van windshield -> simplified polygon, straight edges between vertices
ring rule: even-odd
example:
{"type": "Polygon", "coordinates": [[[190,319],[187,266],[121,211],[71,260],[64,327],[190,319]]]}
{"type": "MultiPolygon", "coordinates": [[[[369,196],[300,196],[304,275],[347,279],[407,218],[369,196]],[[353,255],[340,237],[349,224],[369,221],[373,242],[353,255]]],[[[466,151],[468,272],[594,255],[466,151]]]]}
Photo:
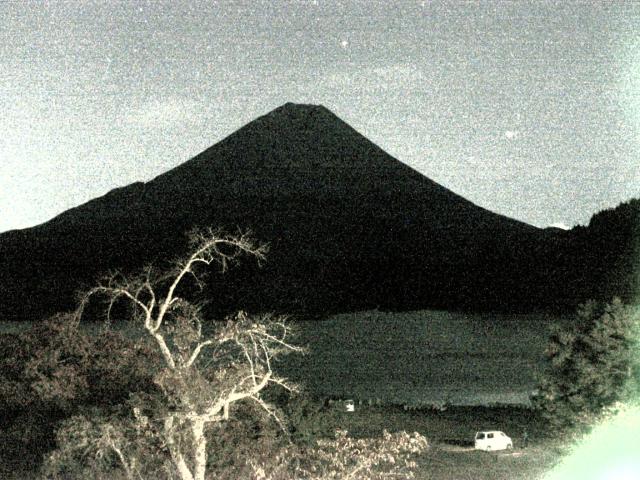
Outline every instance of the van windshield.
{"type": "Polygon", "coordinates": [[[476,438],[479,439],[484,439],[485,436],[484,433],[477,433],[476,438]]]}

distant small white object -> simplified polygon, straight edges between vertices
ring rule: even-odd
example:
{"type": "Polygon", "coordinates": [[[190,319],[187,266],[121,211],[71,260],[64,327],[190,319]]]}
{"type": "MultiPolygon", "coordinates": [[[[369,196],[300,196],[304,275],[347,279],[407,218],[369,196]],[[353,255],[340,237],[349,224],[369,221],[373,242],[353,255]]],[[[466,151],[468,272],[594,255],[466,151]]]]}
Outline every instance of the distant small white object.
{"type": "Polygon", "coordinates": [[[484,431],[476,433],[474,447],[476,450],[493,451],[509,449],[509,450],[513,448],[513,443],[511,438],[501,431],[484,431]]]}
{"type": "Polygon", "coordinates": [[[513,139],[517,137],[518,136],[518,132],[516,131],[509,130],[504,133],[504,134],[507,139],[513,139]]]}
{"type": "Polygon", "coordinates": [[[345,49],[348,47],[349,43],[347,40],[342,40],[341,43],[342,48],[345,49]]]}
{"type": "Polygon", "coordinates": [[[572,228],[561,222],[556,222],[549,225],[551,227],[559,228],[565,230],[569,230],[572,228]]]}
{"type": "Polygon", "coordinates": [[[355,410],[355,404],[354,400],[350,399],[349,399],[345,401],[345,408],[346,412],[354,412],[355,410]]]}

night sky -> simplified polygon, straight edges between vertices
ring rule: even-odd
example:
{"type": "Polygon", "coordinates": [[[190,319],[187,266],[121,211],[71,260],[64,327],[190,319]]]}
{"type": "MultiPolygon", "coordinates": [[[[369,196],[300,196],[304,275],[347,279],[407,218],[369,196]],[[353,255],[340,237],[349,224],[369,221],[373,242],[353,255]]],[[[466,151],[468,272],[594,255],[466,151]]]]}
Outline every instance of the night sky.
{"type": "Polygon", "coordinates": [[[185,161],[253,119],[288,101],[324,105],[390,154],[478,205],[538,226],[585,224],[594,212],[640,195],[640,2],[443,2],[309,2],[67,1],[0,1],[0,231],[31,226],[115,188],[139,180],[147,180],[185,161]]]}

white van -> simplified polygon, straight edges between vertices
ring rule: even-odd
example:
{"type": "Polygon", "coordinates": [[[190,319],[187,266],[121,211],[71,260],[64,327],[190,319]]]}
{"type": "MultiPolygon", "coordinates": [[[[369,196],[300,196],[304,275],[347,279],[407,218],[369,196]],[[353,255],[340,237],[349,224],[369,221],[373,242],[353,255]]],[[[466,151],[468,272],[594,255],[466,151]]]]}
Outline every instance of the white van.
{"type": "Polygon", "coordinates": [[[501,431],[483,431],[481,432],[477,432],[475,436],[475,449],[479,450],[490,451],[509,449],[513,449],[513,443],[510,437],[501,431]]]}

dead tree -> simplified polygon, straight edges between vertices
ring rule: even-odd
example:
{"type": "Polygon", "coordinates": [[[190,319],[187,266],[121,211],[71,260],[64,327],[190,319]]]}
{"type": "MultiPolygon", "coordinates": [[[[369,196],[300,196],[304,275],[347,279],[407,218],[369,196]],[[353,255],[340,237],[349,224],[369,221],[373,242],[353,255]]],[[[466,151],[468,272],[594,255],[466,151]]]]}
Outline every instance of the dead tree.
{"type": "MultiPolygon", "coordinates": [[[[228,236],[209,230],[195,233],[191,237],[192,253],[164,274],[157,274],[150,266],[137,276],[110,275],[83,295],[78,312],[79,319],[92,297],[103,296],[108,299],[107,316],[117,301],[125,300],[133,306],[132,320],[141,327],[142,337],[147,337],[160,353],[160,365],[155,365],[155,382],[161,392],[162,409],[148,412],[143,404],[134,413],[146,425],[156,425],[155,433],[167,448],[172,465],[181,480],[204,480],[207,460],[206,425],[228,418],[230,406],[239,401],[254,401],[278,422],[274,408],[260,397],[260,393],[269,385],[278,385],[286,389],[294,388],[286,379],[277,376],[272,367],[273,357],[302,350],[289,343],[289,331],[284,318],[266,315],[256,318],[241,312],[224,322],[213,325],[204,323],[201,306],[179,296],[188,278],[202,287],[201,268],[217,264],[223,272],[243,254],[263,261],[267,248],[254,242],[248,235],[228,236]]],[[[126,459],[127,452],[122,452],[116,444],[116,451],[129,476],[134,477],[128,466],[136,464],[135,459],[126,459]]]]}

